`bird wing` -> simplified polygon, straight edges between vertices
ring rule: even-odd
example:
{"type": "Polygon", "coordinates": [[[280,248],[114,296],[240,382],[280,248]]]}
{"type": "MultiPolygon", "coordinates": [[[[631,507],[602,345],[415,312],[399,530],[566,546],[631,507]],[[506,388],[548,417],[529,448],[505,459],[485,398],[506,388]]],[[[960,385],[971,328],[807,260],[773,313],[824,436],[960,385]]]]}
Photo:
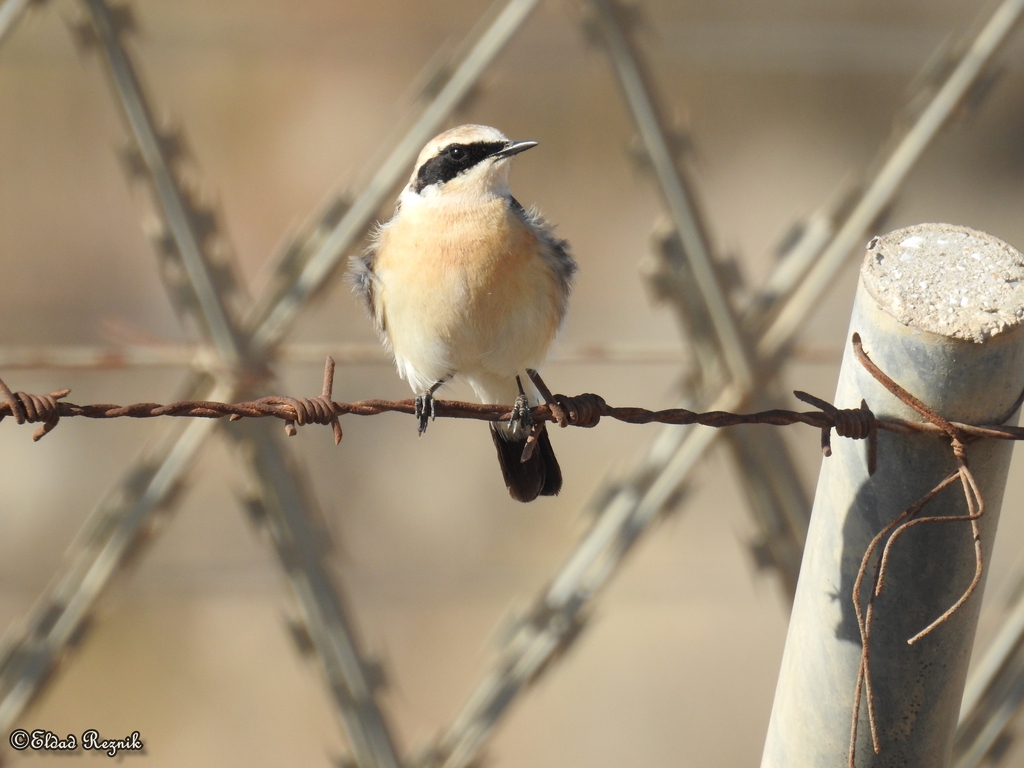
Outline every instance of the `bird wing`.
{"type": "Polygon", "coordinates": [[[384,319],[383,308],[376,300],[375,288],[378,278],[373,268],[377,253],[377,244],[375,240],[361,255],[349,257],[349,265],[348,278],[353,287],[353,291],[364,299],[367,310],[379,334],[387,341],[386,335],[387,331],[384,319]]]}
{"type": "Polygon", "coordinates": [[[510,208],[537,234],[541,244],[541,256],[558,281],[560,301],[559,312],[559,322],[563,318],[567,308],[568,298],[572,288],[575,274],[578,268],[575,260],[570,253],[568,242],[554,235],[554,226],[545,220],[536,208],[525,209],[515,198],[510,196],[509,201],[510,208]]]}

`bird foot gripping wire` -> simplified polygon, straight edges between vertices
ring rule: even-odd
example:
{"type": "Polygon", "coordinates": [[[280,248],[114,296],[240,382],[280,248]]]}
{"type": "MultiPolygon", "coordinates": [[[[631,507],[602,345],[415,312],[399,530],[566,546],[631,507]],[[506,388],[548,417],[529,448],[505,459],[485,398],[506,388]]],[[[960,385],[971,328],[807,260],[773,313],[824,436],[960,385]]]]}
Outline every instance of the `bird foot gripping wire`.
{"type": "Polygon", "coordinates": [[[414,414],[418,422],[418,427],[417,431],[419,435],[424,435],[430,420],[436,419],[436,402],[431,392],[427,392],[415,398],[415,409],[414,414]]]}
{"type": "Polygon", "coordinates": [[[509,423],[513,432],[526,431],[532,431],[533,423],[533,419],[527,396],[523,390],[522,384],[520,379],[517,375],[516,380],[519,389],[519,393],[514,402],[509,417],[509,423]]]}

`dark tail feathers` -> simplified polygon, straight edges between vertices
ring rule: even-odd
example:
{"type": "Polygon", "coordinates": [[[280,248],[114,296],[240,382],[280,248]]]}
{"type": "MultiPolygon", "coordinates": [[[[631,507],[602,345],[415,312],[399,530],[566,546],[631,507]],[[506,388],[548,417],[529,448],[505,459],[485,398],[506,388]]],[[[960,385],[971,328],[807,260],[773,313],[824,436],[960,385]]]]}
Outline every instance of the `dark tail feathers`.
{"type": "Polygon", "coordinates": [[[512,498],[522,502],[531,502],[540,495],[553,496],[560,492],[562,484],[562,475],[551,445],[546,429],[541,430],[532,457],[526,462],[522,462],[521,457],[527,438],[507,438],[492,426],[491,431],[505,483],[512,498]]]}

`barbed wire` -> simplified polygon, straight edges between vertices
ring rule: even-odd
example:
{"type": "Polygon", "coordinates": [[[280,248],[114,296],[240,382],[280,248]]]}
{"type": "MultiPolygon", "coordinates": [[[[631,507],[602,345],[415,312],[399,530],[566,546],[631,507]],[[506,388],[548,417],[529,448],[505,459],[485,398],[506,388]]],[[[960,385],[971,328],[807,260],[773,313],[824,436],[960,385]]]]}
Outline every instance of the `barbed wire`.
{"type": "MultiPolygon", "coordinates": [[[[742,414],[720,411],[697,412],[679,408],[651,410],[642,407],[612,407],[599,395],[588,393],[572,396],[551,393],[538,377],[533,378],[548,402],[530,409],[535,422],[552,422],[562,426],[595,427],[603,417],[631,424],[659,423],[681,425],[700,425],[717,428],[754,424],[785,426],[801,423],[820,429],[823,455],[831,455],[830,435],[833,428],[840,437],[869,440],[869,469],[875,472],[878,429],[903,434],[918,432],[942,436],[952,427],[966,441],[984,437],[1014,440],[1024,439],[1024,428],[998,424],[977,426],[941,420],[948,428],[933,420],[925,422],[875,417],[863,400],[858,409],[840,409],[826,401],[797,389],[793,395],[820,410],[810,412],[778,409],[742,414]]],[[[94,419],[175,417],[240,419],[274,417],[285,421],[286,434],[296,435],[296,427],[311,424],[332,425],[336,444],[343,438],[338,418],[345,415],[370,416],[391,412],[416,414],[416,402],[414,398],[398,400],[368,399],[349,403],[333,401],[334,360],[328,356],[325,367],[322,394],[313,398],[273,396],[233,404],[206,400],[184,400],[166,404],[143,402],[128,405],[106,404],[77,405],[63,399],[71,392],[67,388],[44,395],[12,392],[0,378],[0,420],[13,416],[18,424],[37,423],[42,425],[32,436],[37,441],[54,429],[62,418],[79,417],[94,419]]],[[[510,420],[514,406],[436,399],[433,416],[498,422],[510,420]]],[[[859,350],[859,336],[853,341],[859,350]]]]}
{"type": "MultiPolygon", "coordinates": [[[[926,420],[922,422],[875,416],[863,399],[857,409],[843,409],[800,390],[793,395],[819,410],[802,412],[780,409],[743,414],[720,411],[696,412],[680,408],[659,410],[611,406],[599,395],[586,393],[572,397],[552,393],[535,371],[528,372],[546,401],[530,410],[535,426],[550,421],[562,427],[575,426],[592,429],[605,417],[631,424],[657,423],[721,428],[754,424],[785,426],[800,423],[820,429],[823,455],[831,456],[831,430],[843,437],[868,440],[867,463],[869,476],[876,472],[878,430],[902,434],[923,433],[949,439],[958,468],[919,500],[902,511],[871,540],[861,560],[851,596],[863,645],[854,695],[848,765],[854,768],[860,706],[866,698],[872,745],[876,754],[880,753],[870,667],[870,645],[875,599],[881,595],[893,546],[908,529],[921,524],[945,522],[970,522],[975,554],[975,575],[965,591],[944,613],[906,642],[915,644],[947,621],[972,595],[980,583],[984,567],[978,521],[985,512],[985,502],[967,460],[967,445],[981,438],[1024,440],[1024,428],[998,424],[976,426],[947,420],[909,393],[882,371],[865,352],[859,335],[854,333],[851,341],[857,361],[887,390],[926,420]],[[967,506],[967,515],[918,518],[920,511],[936,496],[960,479],[967,506]],[[861,593],[873,555],[888,535],[874,573],[866,607],[862,605],[861,593]]],[[[336,445],[344,437],[338,417],[346,415],[370,416],[393,412],[417,415],[416,399],[391,400],[371,399],[348,403],[333,401],[334,360],[327,356],[321,395],[310,398],[271,396],[234,404],[191,399],[165,404],[154,403],[77,405],[63,400],[71,391],[65,388],[43,396],[12,391],[0,378],[0,421],[11,415],[18,424],[41,423],[32,440],[38,440],[53,430],[64,417],[82,417],[96,419],[174,417],[243,419],[272,417],[284,420],[286,435],[296,435],[297,427],[310,424],[331,425],[336,445]]],[[[514,418],[514,406],[435,400],[432,416],[499,422],[514,418]]],[[[1008,420],[1024,402],[1023,393],[999,421],[1008,420]]],[[[533,440],[524,453],[523,461],[528,459],[533,440]]]]}

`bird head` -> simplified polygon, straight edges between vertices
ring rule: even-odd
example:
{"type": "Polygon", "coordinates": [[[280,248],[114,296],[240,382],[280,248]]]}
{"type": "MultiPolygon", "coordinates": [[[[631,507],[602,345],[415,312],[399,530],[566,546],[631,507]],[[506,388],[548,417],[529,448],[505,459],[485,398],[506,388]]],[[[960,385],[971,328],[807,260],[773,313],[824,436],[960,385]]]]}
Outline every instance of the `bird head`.
{"type": "Polygon", "coordinates": [[[416,195],[422,198],[439,195],[452,198],[466,196],[492,197],[509,195],[508,184],[509,158],[536,145],[534,141],[513,142],[495,128],[479,125],[464,125],[444,132],[428,142],[419,155],[415,169],[402,196],[416,195]]]}

